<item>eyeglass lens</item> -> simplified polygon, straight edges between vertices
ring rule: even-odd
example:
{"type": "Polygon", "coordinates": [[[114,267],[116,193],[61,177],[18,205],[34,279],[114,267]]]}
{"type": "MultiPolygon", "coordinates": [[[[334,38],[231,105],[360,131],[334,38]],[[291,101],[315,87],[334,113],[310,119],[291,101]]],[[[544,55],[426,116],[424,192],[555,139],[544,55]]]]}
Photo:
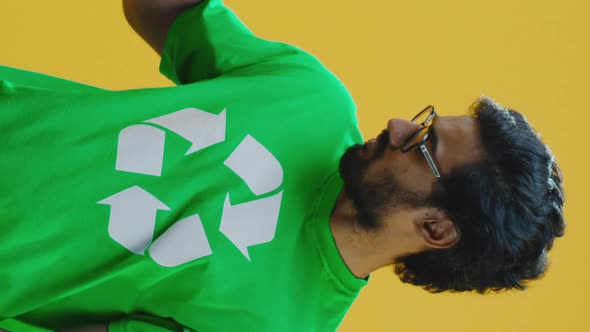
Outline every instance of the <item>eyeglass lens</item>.
{"type": "Polygon", "coordinates": [[[404,144],[402,148],[405,150],[416,145],[420,143],[424,140],[424,136],[428,134],[429,126],[432,121],[432,117],[430,117],[432,113],[433,107],[428,107],[422,111],[412,119],[412,122],[426,126],[420,130],[412,135],[404,144]]]}

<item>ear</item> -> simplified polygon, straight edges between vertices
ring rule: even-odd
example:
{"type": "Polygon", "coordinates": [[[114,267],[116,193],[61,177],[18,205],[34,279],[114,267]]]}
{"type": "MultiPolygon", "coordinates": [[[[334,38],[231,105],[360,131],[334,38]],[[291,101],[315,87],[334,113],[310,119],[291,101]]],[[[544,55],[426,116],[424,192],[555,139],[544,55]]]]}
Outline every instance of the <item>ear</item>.
{"type": "Polygon", "coordinates": [[[426,216],[414,220],[414,227],[416,232],[423,240],[426,245],[432,248],[443,249],[451,247],[459,241],[459,233],[453,221],[443,214],[439,214],[435,216],[426,216]]]}

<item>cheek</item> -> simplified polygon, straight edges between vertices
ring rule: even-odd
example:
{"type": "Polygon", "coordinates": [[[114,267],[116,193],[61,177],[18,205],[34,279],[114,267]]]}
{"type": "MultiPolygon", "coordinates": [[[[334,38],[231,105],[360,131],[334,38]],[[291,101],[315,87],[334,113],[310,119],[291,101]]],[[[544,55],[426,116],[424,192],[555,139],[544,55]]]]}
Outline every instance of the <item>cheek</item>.
{"type": "Polygon", "coordinates": [[[430,191],[432,182],[435,178],[426,161],[423,156],[416,156],[415,150],[404,154],[397,151],[383,159],[377,160],[368,167],[364,177],[367,178],[374,178],[386,174],[395,178],[401,188],[413,191],[426,192],[430,191]],[[417,158],[422,157],[422,159],[417,158]]]}

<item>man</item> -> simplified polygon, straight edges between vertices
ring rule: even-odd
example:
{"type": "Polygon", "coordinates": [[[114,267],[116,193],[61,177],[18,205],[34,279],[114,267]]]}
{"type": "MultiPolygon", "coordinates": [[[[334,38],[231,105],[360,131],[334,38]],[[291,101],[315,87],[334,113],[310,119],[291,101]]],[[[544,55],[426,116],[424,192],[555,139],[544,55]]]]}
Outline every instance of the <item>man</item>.
{"type": "Polygon", "coordinates": [[[0,66],[0,106],[3,154],[0,205],[3,215],[0,242],[0,318],[57,330],[72,328],[83,331],[334,331],[374,270],[391,264],[402,280],[434,292],[520,289],[546,271],[547,252],[564,229],[562,174],[552,154],[522,115],[481,97],[465,116],[440,117],[433,107],[424,108],[413,120],[391,119],[379,136],[364,143],[357,124],[354,103],[345,88],[316,58],[293,46],[254,37],[220,0],[126,1],[123,6],[130,25],[162,56],[160,71],[179,85],[171,88],[107,91],[43,75],[0,66]]]}

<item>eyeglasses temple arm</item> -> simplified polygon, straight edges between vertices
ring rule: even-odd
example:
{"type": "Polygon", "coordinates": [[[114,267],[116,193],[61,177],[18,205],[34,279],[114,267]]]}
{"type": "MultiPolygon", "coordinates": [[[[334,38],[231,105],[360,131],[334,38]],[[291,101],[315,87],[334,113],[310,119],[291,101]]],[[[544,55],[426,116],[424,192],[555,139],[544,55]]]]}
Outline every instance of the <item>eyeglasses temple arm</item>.
{"type": "Polygon", "coordinates": [[[422,144],[421,143],[420,148],[426,159],[429,165],[434,173],[435,177],[440,178],[440,174],[436,166],[429,153],[424,144],[422,144]]]}

